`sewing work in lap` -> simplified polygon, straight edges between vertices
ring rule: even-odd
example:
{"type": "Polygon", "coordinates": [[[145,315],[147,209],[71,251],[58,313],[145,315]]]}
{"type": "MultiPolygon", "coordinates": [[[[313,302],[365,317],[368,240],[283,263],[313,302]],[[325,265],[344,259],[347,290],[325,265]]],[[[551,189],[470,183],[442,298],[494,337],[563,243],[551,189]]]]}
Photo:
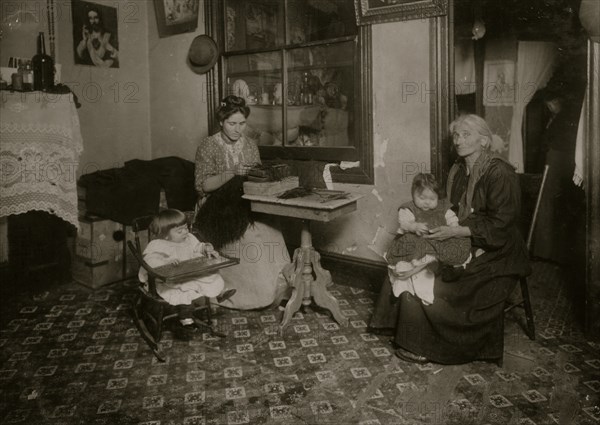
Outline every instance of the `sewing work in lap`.
{"type": "Polygon", "coordinates": [[[291,261],[282,235],[277,228],[274,221],[264,217],[257,218],[250,210],[250,203],[243,199],[243,184],[249,170],[261,163],[258,148],[255,143],[244,135],[246,119],[251,112],[243,99],[236,96],[227,96],[216,113],[221,126],[221,131],[210,136],[203,140],[198,147],[196,155],[195,184],[199,197],[195,227],[204,238],[226,255],[239,259],[239,264],[222,270],[222,275],[228,288],[237,289],[236,295],[220,304],[224,307],[239,309],[249,309],[262,308],[272,304],[278,286],[286,284],[281,269],[291,261]]]}

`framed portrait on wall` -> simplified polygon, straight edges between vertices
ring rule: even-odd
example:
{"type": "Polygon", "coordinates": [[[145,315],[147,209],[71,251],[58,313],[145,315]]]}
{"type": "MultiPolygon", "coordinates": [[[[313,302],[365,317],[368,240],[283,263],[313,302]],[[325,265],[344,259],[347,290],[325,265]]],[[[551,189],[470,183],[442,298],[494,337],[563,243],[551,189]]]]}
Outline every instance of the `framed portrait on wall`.
{"type": "Polygon", "coordinates": [[[410,20],[415,19],[422,19],[447,14],[448,0],[355,0],[355,8],[357,24],[362,25],[374,24],[386,22],[410,20]]]}
{"type": "Polygon", "coordinates": [[[484,70],[483,104],[486,106],[513,106],[515,99],[515,62],[508,60],[499,60],[497,61],[485,61],[484,70]]]}
{"type": "Polygon", "coordinates": [[[85,65],[109,68],[119,68],[118,23],[117,8],[80,0],[72,0],[73,41],[74,45],[74,62],[78,65],[85,65]]]}
{"type": "Polygon", "coordinates": [[[158,33],[161,38],[177,34],[195,31],[198,25],[199,11],[199,0],[154,0],[155,11],[157,20],[158,33]]]}

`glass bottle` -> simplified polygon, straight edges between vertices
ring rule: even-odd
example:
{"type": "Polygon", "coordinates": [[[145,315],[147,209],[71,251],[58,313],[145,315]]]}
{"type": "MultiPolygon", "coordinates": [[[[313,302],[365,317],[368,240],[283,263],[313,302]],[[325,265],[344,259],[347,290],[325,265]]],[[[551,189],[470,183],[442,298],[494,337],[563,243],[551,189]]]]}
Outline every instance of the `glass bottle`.
{"type": "Polygon", "coordinates": [[[33,73],[32,64],[30,60],[25,61],[25,62],[23,74],[23,90],[26,91],[33,91],[34,89],[34,78],[33,73]]]}
{"type": "Polygon", "coordinates": [[[52,58],[46,54],[44,33],[40,32],[38,36],[37,45],[37,54],[32,58],[32,62],[34,78],[34,90],[48,91],[54,87],[54,62],[52,58]]]}
{"type": "Polygon", "coordinates": [[[24,77],[25,69],[25,63],[24,59],[18,59],[17,72],[22,78],[24,77]]]}

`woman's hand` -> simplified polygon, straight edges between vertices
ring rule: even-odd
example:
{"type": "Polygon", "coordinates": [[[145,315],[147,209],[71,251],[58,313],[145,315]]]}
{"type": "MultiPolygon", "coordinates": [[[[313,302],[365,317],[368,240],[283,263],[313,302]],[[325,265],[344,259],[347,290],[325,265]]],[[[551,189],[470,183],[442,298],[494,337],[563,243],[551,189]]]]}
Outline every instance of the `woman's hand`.
{"type": "Polygon", "coordinates": [[[396,271],[394,266],[388,266],[388,272],[391,279],[401,280],[405,280],[416,274],[424,269],[430,263],[424,263],[416,266],[409,270],[403,271],[396,271]]]}
{"type": "Polygon", "coordinates": [[[443,240],[455,237],[466,237],[471,236],[470,229],[465,226],[440,226],[430,230],[428,235],[425,235],[424,238],[428,239],[439,240],[443,240]]]}
{"type": "Polygon", "coordinates": [[[234,174],[241,176],[245,176],[248,175],[249,171],[255,166],[251,164],[240,164],[234,169],[234,174]]]}

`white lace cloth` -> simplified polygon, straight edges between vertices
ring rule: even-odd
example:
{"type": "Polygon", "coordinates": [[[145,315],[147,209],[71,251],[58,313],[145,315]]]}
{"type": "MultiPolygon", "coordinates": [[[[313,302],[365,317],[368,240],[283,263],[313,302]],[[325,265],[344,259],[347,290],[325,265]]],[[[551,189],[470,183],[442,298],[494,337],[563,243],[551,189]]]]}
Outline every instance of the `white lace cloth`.
{"type": "Polygon", "coordinates": [[[71,94],[50,94],[38,92],[22,93],[14,93],[1,91],[0,112],[0,217],[37,210],[54,214],[78,228],[78,215],[76,181],[80,155],[83,149],[78,114],[71,94]]]}

